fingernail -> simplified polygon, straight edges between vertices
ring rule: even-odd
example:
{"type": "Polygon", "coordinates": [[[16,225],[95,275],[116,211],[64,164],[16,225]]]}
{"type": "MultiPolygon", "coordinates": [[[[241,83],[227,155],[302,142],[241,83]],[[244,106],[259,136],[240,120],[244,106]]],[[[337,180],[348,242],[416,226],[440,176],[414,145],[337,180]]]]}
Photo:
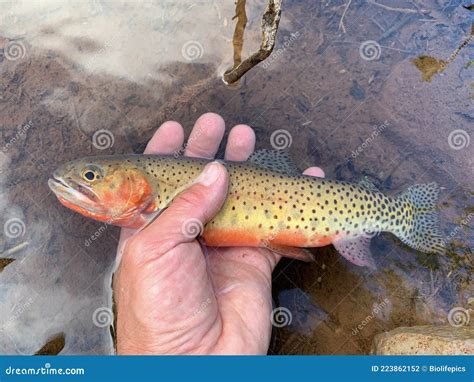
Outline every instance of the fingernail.
{"type": "Polygon", "coordinates": [[[217,162],[212,162],[208,164],[207,164],[200,176],[197,178],[197,182],[205,186],[209,186],[216,182],[220,176],[221,174],[221,170],[217,162]]]}

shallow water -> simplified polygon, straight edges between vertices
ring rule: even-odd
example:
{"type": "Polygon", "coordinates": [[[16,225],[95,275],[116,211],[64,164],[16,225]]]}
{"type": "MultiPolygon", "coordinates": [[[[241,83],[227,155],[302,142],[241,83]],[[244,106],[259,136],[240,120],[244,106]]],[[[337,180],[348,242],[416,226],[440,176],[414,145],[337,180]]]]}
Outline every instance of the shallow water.
{"type": "MultiPolygon", "coordinates": [[[[472,269],[473,160],[472,127],[473,118],[472,43],[464,46],[454,58],[448,60],[471,34],[472,14],[457,1],[389,2],[391,10],[371,2],[351,1],[340,24],[346,1],[285,2],[275,51],[269,59],[249,72],[236,87],[226,87],[221,80],[222,72],[232,66],[233,2],[190,2],[146,1],[140,4],[98,1],[61,6],[56,2],[2,2],[0,21],[0,135],[0,203],[2,232],[0,248],[16,261],[0,263],[0,354],[33,354],[50,340],[65,335],[63,353],[101,354],[113,352],[110,331],[110,277],[119,230],[93,222],[60,206],[47,187],[48,176],[61,163],[80,156],[142,151],[148,139],[164,120],[180,120],[187,132],[201,113],[212,110],[224,116],[228,126],[246,122],[256,129],[258,149],[287,144],[300,169],[316,164],[324,168],[328,177],[353,181],[367,175],[384,193],[397,194],[412,184],[436,181],[442,186],[440,216],[449,245],[447,256],[424,255],[409,249],[389,234],[376,237],[371,245],[379,270],[372,272],[349,264],[330,247],[315,250],[317,261],[311,265],[283,259],[274,273],[275,324],[270,354],[366,354],[375,334],[401,326],[448,323],[448,313],[454,306],[466,306],[474,294],[470,276],[472,269]],[[443,69],[424,76],[416,64],[422,55],[448,62],[443,69]],[[20,54],[9,51],[15,42],[20,54]]],[[[259,45],[259,24],[264,1],[247,2],[249,21],[245,34],[244,57],[259,45]]]]}

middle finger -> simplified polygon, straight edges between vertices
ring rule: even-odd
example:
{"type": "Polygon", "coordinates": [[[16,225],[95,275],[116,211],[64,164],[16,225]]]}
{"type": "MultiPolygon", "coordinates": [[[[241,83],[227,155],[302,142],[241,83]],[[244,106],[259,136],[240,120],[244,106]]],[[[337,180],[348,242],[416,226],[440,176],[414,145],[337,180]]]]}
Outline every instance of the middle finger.
{"type": "Polygon", "coordinates": [[[196,122],[187,142],[184,156],[206,158],[210,159],[214,157],[218,149],[225,132],[225,123],[221,116],[214,113],[205,113],[196,122]]]}

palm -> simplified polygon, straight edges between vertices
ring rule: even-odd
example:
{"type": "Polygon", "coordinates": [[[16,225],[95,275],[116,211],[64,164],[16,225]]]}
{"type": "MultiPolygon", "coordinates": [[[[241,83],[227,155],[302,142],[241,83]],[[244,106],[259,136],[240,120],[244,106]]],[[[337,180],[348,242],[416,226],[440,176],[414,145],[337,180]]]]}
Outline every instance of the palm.
{"type": "MultiPolygon", "coordinates": [[[[196,241],[178,246],[167,252],[165,256],[151,263],[141,264],[139,259],[134,259],[139,263],[131,264],[129,258],[124,258],[117,276],[116,289],[123,289],[122,274],[136,268],[143,269],[136,277],[128,278],[128,284],[134,284],[133,290],[127,290],[127,299],[137,304],[142,310],[140,320],[147,332],[152,331],[156,337],[161,339],[158,343],[149,343],[147,338],[133,338],[141,344],[141,349],[121,349],[127,352],[133,352],[187,354],[264,354],[268,346],[270,333],[271,291],[271,273],[277,260],[269,250],[245,247],[207,248],[208,256],[204,256],[201,245],[196,241]],[[158,289],[156,286],[156,280],[160,281],[158,289]]],[[[141,331],[136,328],[126,328],[127,337],[139,336],[141,331]]],[[[116,296],[120,314],[124,294],[119,292],[116,296]]]]}
{"type": "Polygon", "coordinates": [[[215,352],[227,354],[235,352],[239,354],[263,354],[267,352],[271,330],[271,273],[277,262],[277,257],[267,250],[247,247],[219,248],[209,256],[209,270],[211,278],[214,284],[219,313],[223,324],[222,333],[226,333],[215,345],[215,352]],[[237,345],[235,338],[240,339],[237,345]]]}
{"type": "MultiPolygon", "coordinates": [[[[114,284],[118,308],[118,347],[121,352],[153,353],[246,354],[263,354],[267,351],[271,330],[271,273],[280,257],[265,249],[244,247],[215,248],[211,247],[204,249],[196,240],[188,243],[183,243],[171,248],[150,248],[139,242],[133,252],[154,251],[162,255],[152,261],[142,261],[139,256],[128,256],[123,259],[114,284]],[[134,315],[135,320],[120,319],[127,315],[134,315]],[[133,328],[126,323],[134,321],[133,328]]],[[[224,133],[224,123],[218,115],[206,114],[198,120],[189,140],[185,155],[213,158],[224,133]]],[[[182,128],[176,123],[167,123],[159,129],[148,145],[146,153],[174,153],[183,145],[182,128]]],[[[226,159],[237,160],[246,160],[253,150],[255,139],[253,132],[248,126],[237,126],[230,132],[226,152],[226,159]]],[[[129,230],[122,230],[121,245],[134,233],[129,230]]],[[[322,175],[321,169],[314,169],[304,172],[311,175],[322,175]]]]}

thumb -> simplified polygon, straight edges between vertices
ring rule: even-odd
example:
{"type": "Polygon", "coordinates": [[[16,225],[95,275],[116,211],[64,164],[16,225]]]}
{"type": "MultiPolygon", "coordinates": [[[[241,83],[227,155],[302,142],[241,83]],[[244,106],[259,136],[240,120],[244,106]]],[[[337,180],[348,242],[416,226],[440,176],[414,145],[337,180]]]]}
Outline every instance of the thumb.
{"type": "Polygon", "coordinates": [[[148,253],[156,255],[156,248],[161,255],[180,244],[193,241],[203,232],[204,226],[210,220],[218,213],[226,198],[228,187],[228,174],[226,168],[218,162],[214,161],[206,165],[203,171],[196,180],[189,188],[178,195],[166,210],[166,211],[147,227],[132,238],[138,242],[147,243],[147,247],[155,248],[155,250],[148,253]]]}

